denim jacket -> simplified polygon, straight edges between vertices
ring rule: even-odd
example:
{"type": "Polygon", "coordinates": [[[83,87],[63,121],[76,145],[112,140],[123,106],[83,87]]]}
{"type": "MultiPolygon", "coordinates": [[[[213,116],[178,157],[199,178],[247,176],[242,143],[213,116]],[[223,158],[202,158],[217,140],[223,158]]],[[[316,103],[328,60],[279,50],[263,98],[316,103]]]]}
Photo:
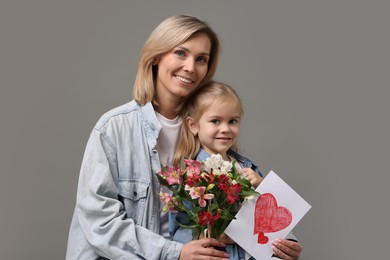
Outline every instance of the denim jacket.
{"type": "Polygon", "coordinates": [[[86,148],[81,167],[77,195],[77,199],[69,234],[66,260],[99,259],[142,259],[153,260],[157,259],[172,260],[179,258],[182,244],[164,239],[159,233],[160,229],[160,217],[159,182],[155,175],[160,169],[160,163],[158,153],[156,149],[157,139],[161,126],[150,103],[143,106],[138,105],[134,100],[104,114],[97,123],[91,133],[86,148]]]}
{"type": "MultiPolygon", "coordinates": [[[[189,225],[188,220],[186,213],[180,212],[174,214],[170,212],[169,219],[169,230],[172,237],[174,241],[177,241],[182,243],[186,243],[192,240],[192,233],[191,229],[181,228],[178,223],[185,224],[189,225]]],[[[245,168],[250,168],[261,176],[264,177],[257,166],[249,159],[243,156],[232,150],[228,150],[228,155],[232,157],[245,168]]],[[[245,252],[238,244],[226,245],[226,250],[230,255],[229,260],[241,260],[245,259],[245,252]]],[[[204,161],[210,156],[205,150],[201,149],[197,156],[196,160],[200,161],[204,161]]],[[[296,238],[290,233],[286,238],[296,241],[296,238]]],[[[255,258],[251,257],[250,259],[252,260],[255,258]]]]}

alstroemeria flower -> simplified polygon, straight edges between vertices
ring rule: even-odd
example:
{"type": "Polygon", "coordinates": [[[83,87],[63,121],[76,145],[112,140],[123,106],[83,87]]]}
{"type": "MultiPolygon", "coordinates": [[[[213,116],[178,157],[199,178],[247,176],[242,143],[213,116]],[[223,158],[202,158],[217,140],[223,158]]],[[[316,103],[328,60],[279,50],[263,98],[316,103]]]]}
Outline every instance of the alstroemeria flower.
{"type": "Polygon", "coordinates": [[[207,180],[207,182],[210,184],[215,182],[215,178],[216,178],[214,174],[212,173],[206,173],[206,171],[204,175],[203,173],[203,177],[207,180]]]}
{"type": "Polygon", "coordinates": [[[203,226],[208,225],[214,226],[214,221],[219,219],[220,218],[220,214],[218,212],[214,217],[211,212],[206,212],[202,211],[198,213],[199,220],[199,224],[203,226]]]}
{"type": "Polygon", "coordinates": [[[232,167],[232,166],[231,162],[225,161],[220,154],[213,154],[205,160],[203,164],[205,171],[210,172],[210,173],[213,172],[213,174],[218,175],[225,174],[231,171],[232,167]]]}
{"type": "Polygon", "coordinates": [[[234,204],[234,202],[240,200],[239,196],[236,194],[241,191],[242,187],[241,184],[235,184],[233,185],[232,185],[226,190],[225,191],[227,197],[226,200],[229,204],[234,204]]]}
{"type": "Polygon", "coordinates": [[[199,176],[199,175],[201,171],[202,170],[198,167],[191,165],[192,166],[187,166],[186,168],[187,176],[188,178],[192,178],[194,176],[199,176]]]}
{"type": "Polygon", "coordinates": [[[163,210],[161,211],[165,212],[168,211],[175,212],[175,206],[177,203],[177,202],[176,198],[167,193],[165,193],[161,190],[159,194],[160,198],[160,199],[164,205],[163,210]]]}
{"type": "Polygon", "coordinates": [[[166,180],[169,185],[180,184],[181,184],[181,177],[180,179],[181,174],[181,170],[182,169],[171,166],[167,166],[161,171],[157,173],[161,176],[166,180]]]}
{"type": "Polygon", "coordinates": [[[228,191],[229,187],[228,185],[222,182],[218,183],[218,189],[219,189],[225,192],[226,193],[228,191]]]}
{"type": "Polygon", "coordinates": [[[211,155],[208,159],[202,162],[190,159],[182,159],[177,167],[169,166],[162,167],[161,172],[156,174],[163,187],[167,187],[170,192],[165,191],[161,191],[160,198],[163,204],[163,211],[170,211],[183,212],[187,214],[189,226],[193,230],[193,235],[197,235],[207,227],[207,237],[219,238],[223,232],[223,228],[233,219],[237,212],[241,201],[243,201],[251,195],[259,194],[252,187],[249,182],[241,181],[237,168],[233,167],[235,162],[224,161],[221,155],[211,155]],[[220,214],[223,214],[223,219],[220,214]]]}
{"type": "Polygon", "coordinates": [[[198,173],[194,172],[193,171],[191,176],[187,175],[187,177],[185,181],[186,184],[190,186],[197,186],[197,185],[200,181],[201,175],[198,173]]]}
{"type": "Polygon", "coordinates": [[[229,191],[228,190],[230,185],[231,180],[230,179],[226,174],[223,174],[219,176],[218,181],[218,188],[221,190],[225,191],[225,193],[229,191]]]}
{"type": "Polygon", "coordinates": [[[186,185],[184,190],[188,190],[190,195],[192,199],[196,199],[199,198],[198,202],[200,207],[205,207],[207,204],[206,200],[212,199],[214,198],[214,194],[204,194],[206,187],[202,186],[198,187],[192,187],[188,185],[186,185]]]}
{"type": "Polygon", "coordinates": [[[190,178],[194,175],[199,175],[201,171],[201,162],[195,160],[191,160],[188,159],[184,160],[185,166],[186,164],[186,170],[185,168],[188,177],[190,178]]]}
{"type": "Polygon", "coordinates": [[[190,186],[197,186],[201,177],[200,175],[201,171],[201,162],[195,160],[186,159],[184,162],[186,166],[185,171],[186,174],[185,183],[190,186]]]}

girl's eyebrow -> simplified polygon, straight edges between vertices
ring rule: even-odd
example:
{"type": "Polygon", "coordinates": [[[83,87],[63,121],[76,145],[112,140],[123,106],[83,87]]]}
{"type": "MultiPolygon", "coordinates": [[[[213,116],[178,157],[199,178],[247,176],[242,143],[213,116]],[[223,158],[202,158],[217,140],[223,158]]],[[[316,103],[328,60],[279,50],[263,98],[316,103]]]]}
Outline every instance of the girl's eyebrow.
{"type": "MultiPolygon", "coordinates": [[[[208,119],[212,118],[215,119],[219,119],[224,117],[217,115],[211,115],[207,117],[208,119]]],[[[232,116],[234,117],[229,117],[229,120],[234,119],[239,119],[242,117],[240,116],[232,116]]]]}

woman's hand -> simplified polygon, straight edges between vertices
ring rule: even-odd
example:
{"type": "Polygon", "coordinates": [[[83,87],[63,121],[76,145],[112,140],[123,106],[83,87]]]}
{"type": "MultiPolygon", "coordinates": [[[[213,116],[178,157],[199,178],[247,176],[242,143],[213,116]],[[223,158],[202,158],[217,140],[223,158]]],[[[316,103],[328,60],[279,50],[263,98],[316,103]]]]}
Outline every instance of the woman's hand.
{"type": "Polygon", "coordinates": [[[219,241],[223,242],[225,244],[233,244],[236,242],[229,237],[229,236],[224,233],[222,233],[219,239],[219,241]]]}
{"type": "Polygon", "coordinates": [[[240,173],[243,178],[245,178],[250,181],[251,185],[255,188],[257,188],[259,184],[260,184],[263,179],[262,177],[250,168],[245,168],[241,169],[240,173]]]}
{"type": "MultiPolygon", "coordinates": [[[[226,245],[230,244],[234,244],[236,242],[232,240],[229,236],[224,233],[223,232],[218,240],[226,245]]],[[[204,232],[204,234],[200,233],[199,237],[197,238],[200,239],[207,237],[207,229],[205,229],[204,232]]]]}
{"type": "Polygon", "coordinates": [[[275,239],[272,243],[272,249],[275,255],[285,260],[294,260],[298,259],[303,249],[303,247],[297,242],[284,239],[275,239]]]}
{"type": "Polygon", "coordinates": [[[188,243],[183,245],[180,255],[179,259],[182,260],[203,260],[201,259],[208,260],[229,260],[229,254],[223,251],[217,250],[212,247],[225,247],[225,244],[215,239],[209,238],[203,238],[198,240],[194,240],[188,243]]]}

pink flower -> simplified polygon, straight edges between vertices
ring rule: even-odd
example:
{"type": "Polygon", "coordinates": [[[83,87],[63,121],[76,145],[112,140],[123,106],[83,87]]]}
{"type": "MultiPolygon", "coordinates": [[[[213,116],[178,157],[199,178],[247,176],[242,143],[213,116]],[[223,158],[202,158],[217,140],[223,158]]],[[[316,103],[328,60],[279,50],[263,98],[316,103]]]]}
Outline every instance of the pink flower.
{"type": "Polygon", "coordinates": [[[168,166],[158,173],[158,174],[164,178],[167,182],[169,185],[180,184],[181,184],[181,170],[182,169],[171,166],[168,166]]]}
{"type": "Polygon", "coordinates": [[[192,199],[196,199],[199,198],[198,202],[200,207],[205,207],[207,204],[206,200],[214,198],[214,194],[204,194],[206,187],[202,186],[198,187],[192,187],[188,185],[186,185],[184,190],[188,190],[190,195],[192,199]]]}
{"type": "Polygon", "coordinates": [[[223,228],[232,220],[237,212],[239,203],[250,195],[258,193],[252,188],[249,182],[240,182],[240,175],[234,166],[234,162],[223,161],[222,156],[216,155],[207,160],[203,163],[199,161],[190,159],[181,161],[179,165],[175,167],[171,166],[162,167],[161,171],[157,173],[157,177],[163,186],[167,187],[172,193],[168,193],[160,192],[160,198],[164,206],[164,212],[169,211],[183,212],[187,213],[189,220],[189,226],[193,231],[194,236],[207,229],[207,237],[219,238],[223,232],[223,228]],[[223,218],[220,217],[223,213],[223,218]]]}
{"type": "Polygon", "coordinates": [[[200,169],[202,165],[202,162],[196,160],[188,159],[184,159],[184,162],[186,166],[192,166],[196,168],[199,168],[200,169]]]}
{"type": "Polygon", "coordinates": [[[194,176],[199,176],[201,169],[198,167],[191,165],[186,167],[187,176],[188,178],[192,178],[194,176]]]}
{"type": "Polygon", "coordinates": [[[174,212],[175,210],[175,205],[177,205],[177,201],[175,197],[172,196],[167,193],[165,193],[161,190],[159,194],[160,198],[160,199],[164,205],[163,210],[163,212],[169,211],[174,212]]]}
{"type": "Polygon", "coordinates": [[[200,176],[201,170],[201,162],[195,160],[191,160],[187,159],[188,160],[184,160],[184,162],[186,166],[185,173],[186,171],[186,184],[191,185],[189,186],[194,186],[198,184],[199,180],[202,177],[200,176]]]}

